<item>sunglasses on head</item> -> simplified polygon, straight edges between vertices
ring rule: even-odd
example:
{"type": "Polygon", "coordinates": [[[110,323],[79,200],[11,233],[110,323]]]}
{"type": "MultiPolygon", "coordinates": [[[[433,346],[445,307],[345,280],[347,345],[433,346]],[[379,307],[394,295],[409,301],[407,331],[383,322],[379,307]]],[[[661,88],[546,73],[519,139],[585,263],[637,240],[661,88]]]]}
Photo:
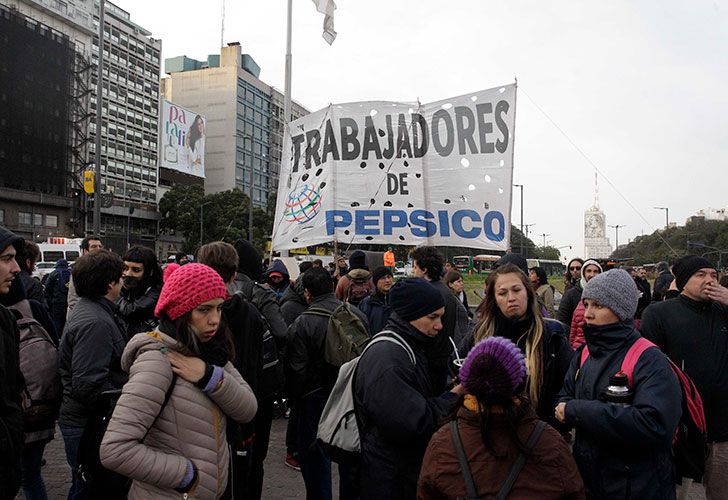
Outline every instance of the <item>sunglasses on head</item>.
{"type": "Polygon", "coordinates": [[[581,270],[582,268],[582,266],[572,266],[568,269],[573,270],[581,270]]]}

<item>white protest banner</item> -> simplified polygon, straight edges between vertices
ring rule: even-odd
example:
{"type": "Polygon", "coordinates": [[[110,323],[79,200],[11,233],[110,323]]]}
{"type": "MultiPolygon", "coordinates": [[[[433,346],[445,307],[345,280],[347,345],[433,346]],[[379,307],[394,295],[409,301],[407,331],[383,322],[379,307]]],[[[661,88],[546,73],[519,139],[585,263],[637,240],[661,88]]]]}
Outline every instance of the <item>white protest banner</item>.
{"type": "Polygon", "coordinates": [[[204,160],[206,119],[200,115],[163,99],[161,111],[160,152],[159,151],[160,166],[198,177],[204,177],[204,160]]]}
{"type": "Polygon", "coordinates": [[[334,241],[345,244],[383,243],[388,244],[457,246],[506,251],[509,245],[516,85],[512,84],[427,104],[392,102],[367,102],[333,105],[292,122],[284,140],[283,157],[272,241],[274,250],[284,250],[334,241]]]}

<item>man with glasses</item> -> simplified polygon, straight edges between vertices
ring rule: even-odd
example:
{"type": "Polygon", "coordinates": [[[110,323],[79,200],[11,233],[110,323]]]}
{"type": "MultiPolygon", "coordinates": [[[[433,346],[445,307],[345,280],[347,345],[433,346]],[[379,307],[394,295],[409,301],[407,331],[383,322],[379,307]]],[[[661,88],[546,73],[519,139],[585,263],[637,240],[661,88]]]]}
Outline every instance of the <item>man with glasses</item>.
{"type": "Polygon", "coordinates": [[[565,277],[565,287],[563,296],[560,303],[558,311],[556,313],[556,319],[566,325],[570,325],[572,320],[573,313],[577,306],[580,300],[582,291],[582,284],[581,284],[583,260],[580,258],[574,258],[568,263],[567,270],[565,277]]]}
{"type": "Polygon", "coordinates": [[[567,270],[564,276],[564,280],[565,284],[564,289],[564,293],[565,293],[576,284],[580,283],[581,275],[581,271],[584,261],[580,258],[574,258],[567,264],[567,270]]]}

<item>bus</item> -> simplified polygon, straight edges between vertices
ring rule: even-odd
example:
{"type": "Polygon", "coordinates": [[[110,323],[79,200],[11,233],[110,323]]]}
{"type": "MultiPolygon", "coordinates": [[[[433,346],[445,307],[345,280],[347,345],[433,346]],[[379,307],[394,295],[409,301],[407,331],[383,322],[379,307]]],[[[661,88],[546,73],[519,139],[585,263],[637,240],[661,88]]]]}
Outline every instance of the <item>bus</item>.
{"type": "Polygon", "coordinates": [[[488,274],[492,271],[495,264],[501,257],[500,255],[480,254],[473,257],[473,272],[480,274],[488,274]]]}
{"type": "Polygon", "coordinates": [[[527,266],[529,270],[535,267],[539,267],[543,269],[547,276],[563,276],[566,270],[565,266],[562,262],[558,260],[536,259],[527,259],[527,266]]]}
{"type": "Polygon", "coordinates": [[[459,256],[452,257],[452,263],[455,268],[462,274],[471,274],[473,270],[473,257],[466,255],[459,256]]]}

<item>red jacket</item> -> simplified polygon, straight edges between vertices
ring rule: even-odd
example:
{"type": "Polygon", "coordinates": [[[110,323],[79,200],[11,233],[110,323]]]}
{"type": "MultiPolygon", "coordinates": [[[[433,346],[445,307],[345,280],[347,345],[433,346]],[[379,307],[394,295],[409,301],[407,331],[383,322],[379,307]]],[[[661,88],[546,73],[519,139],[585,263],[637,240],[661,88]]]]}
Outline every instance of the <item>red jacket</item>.
{"type": "Polygon", "coordinates": [[[569,339],[569,342],[572,348],[576,349],[582,345],[585,341],[583,330],[585,308],[583,302],[580,300],[572,316],[569,339]]]}

